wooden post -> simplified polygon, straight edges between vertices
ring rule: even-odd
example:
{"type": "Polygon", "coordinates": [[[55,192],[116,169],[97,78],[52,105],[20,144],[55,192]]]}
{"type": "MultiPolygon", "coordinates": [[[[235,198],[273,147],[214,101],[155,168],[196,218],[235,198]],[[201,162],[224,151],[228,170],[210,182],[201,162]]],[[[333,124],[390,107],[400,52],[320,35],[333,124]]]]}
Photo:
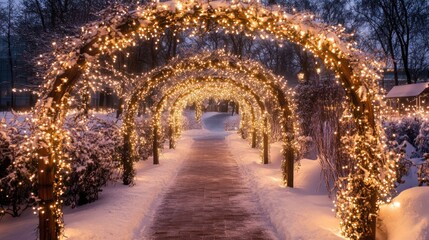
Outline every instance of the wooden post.
{"type": "Polygon", "coordinates": [[[131,134],[129,130],[130,129],[127,129],[124,135],[124,143],[122,155],[122,159],[123,173],[122,177],[123,183],[124,185],[128,185],[132,183],[134,175],[133,170],[133,161],[131,158],[131,134]]]}
{"type": "Polygon", "coordinates": [[[294,186],[294,156],[292,148],[289,144],[290,143],[286,143],[288,144],[286,148],[284,149],[285,153],[285,169],[286,167],[285,171],[287,175],[286,183],[287,181],[287,187],[293,188],[294,186]]]}
{"type": "Polygon", "coordinates": [[[159,165],[159,159],[158,142],[158,126],[155,124],[153,128],[153,164],[157,165],[158,163],[159,165]]]}
{"type": "Polygon", "coordinates": [[[245,119],[246,118],[245,113],[242,113],[240,121],[240,127],[239,132],[241,136],[242,139],[245,139],[244,131],[244,127],[245,119]]]}
{"type": "Polygon", "coordinates": [[[39,234],[40,240],[51,240],[58,239],[58,230],[57,228],[55,214],[53,210],[50,206],[55,205],[54,184],[54,164],[47,148],[43,148],[39,150],[38,171],[38,188],[40,201],[39,206],[43,209],[39,213],[39,234]],[[49,160],[48,162],[44,162],[47,157],[49,160]]]}
{"type": "Polygon", "coordinates": [[[371,206],[371,211],[372,215],[369,217],[371,232],[364,238],[370,240],[375,240],[376,238],[376,230],[377,216],[376,212],[378,196],[377,198],[377,192],[374,188],[372,191],[370,204],[371,206]]]}
{"type": "Polygon", "coordinates": [[[175,148],[174,137],[175,133],[174,132],[174,128],[171,124],[169,127],[169,149],[173,149],[175,148]]]}
{"type": "Polygon", "coordinates": [[[263,162],[264,164],[268,164],[269,160],[269,147],[268,130],[268,121],[267,117],[265,117],[264,122],[263,143],[263,162]]]}
{"type": "Polygon", "coordinates": [[[290,109],[289,103],[284,93],[281,89],[277,88],[277,97],[282,108],[283,117],[286,122],[284,122],[283,133],[286,136],[283,140],[284,147],[283,148],[284,155],[283,156],[283,161],[284,161],[282,165],[283,169],[284,179],[282,179],[286,182],[286,186],[293,188],[294,186],[294,150],[292,146],[293,138],[293,122],[287,120],[292,113],[290,109]]]}
{"type": "Polygon", "coordinates": [[[256,148],[256,129],[253,129],[252,132],[252,142],[251,146],[252,148],[256,148]]]}

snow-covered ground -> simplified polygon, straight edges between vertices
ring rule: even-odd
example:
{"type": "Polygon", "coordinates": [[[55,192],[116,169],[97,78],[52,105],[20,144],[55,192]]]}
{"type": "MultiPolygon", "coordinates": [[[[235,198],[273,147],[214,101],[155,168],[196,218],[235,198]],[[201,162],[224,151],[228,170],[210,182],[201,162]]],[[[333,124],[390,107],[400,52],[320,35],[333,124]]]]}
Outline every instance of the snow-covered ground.
{"type": "MultiPolygon", "coordinates": [[[[154,216],[156,207],[160,202],[162,195],[174,178],[194,139],[214,134],[220,137],[225,137],[245,179],[250,186],[271,223],[277,231],[281,239],[343,239],[340,235],[339,222],[335,217],[332,200],[328,196],[321,179],[319,163],[315,160],[303,159],[295,174],[295,189],[285,188],[282,184],[280,166],[281,155],[279,143],[272,144],[270,151],[271,157],[271,163],[267,165],[261,164],[259,150],[249,148],[248,143],[233,132],[224,132],[221,125],[227,122],[236,121],[237,116],[231,117],[227,114],[206,113],[203,117],[203,126],[207,129],[186,131],[177,146],[176,150],[163,149],[160,165],[155,166],[151,164],[151,159],[136,164],[137,172],[134,186],[130,187],[118,183],[107,186],[100,195],[98,201],[73,209],[65,208],[65,235],[70,239],[139,239],[154,216]]],[[[379,222],[383,231],[378,235],[380,239],[391,239],[395,240],[408,239],[429,239],[429,206],[426,202],[429,198],[429,187],[417,187],[402,191],[390,204],[382,207],[379,222]]],[[[37,218],[28,211],[21,218],[4,217],[0,222],[0,239],[36,239],[37,218]]]]}
{"type": "MultiPolygon", "coordinates": [[[[193,140],[187,134],[192,135],[192,131],[190,131],[179,141],[177,149],[173,151],[167,149],[162,152],[159,165],[153,165],[150,157],[147,161],[143,161],[136,164],[137,173],[134,186],[125,186],[120,183],[110,183],[99,195],[99,200],[89,204],[72,209],[67,207],[64,209],[65,231],[65,235],[69,240],[78,239],[113,239],[117,240],[122,239],[140,239],[137,237],[153,216],[154,212],[163,192],[174,177],[180,167],[183,157],[187,155],[188,147],[193,140]]],[[[31,214],[28,210],[24,216],[17,218],[12,218],[5,216],[0,223],[0,239],[5,240],[32,239],[36,239],[37,217],[31,214]]]]}
{"type": "Polygon", "coordinates": [[[401,240],[408,239],[425,240],[429,239],[429,187],[413,187],[402,192],[388,205],[382,206],[380,213],[380,217],[382,220],[380,223],[386,235],[386,239],[393,240],[401,240]]]}

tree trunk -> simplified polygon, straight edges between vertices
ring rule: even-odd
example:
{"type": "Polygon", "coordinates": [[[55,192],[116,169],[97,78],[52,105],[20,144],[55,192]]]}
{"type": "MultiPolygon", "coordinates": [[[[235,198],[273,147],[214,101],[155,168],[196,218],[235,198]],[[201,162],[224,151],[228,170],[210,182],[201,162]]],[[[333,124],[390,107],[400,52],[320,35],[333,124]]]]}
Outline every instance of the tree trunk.
{"type": "Polygon", "coordinates": [[[123,112],[123,98],[120,98],[119,101],[117,110],[116,114],[116,118],[119,119],[120,115],[121,116],[123,112]]]}
{"type": "Polygon", "coordinates": [[[127,130],[124,134],[124,143],[122,155],[122,159],[123,173],[122,177],[123,183],[124,185],[128,185],[132,183],[133,179],[134,172],[133,171],[133,161],[131,157],[131,135],[129,131],[127,133],[127,130]]]}
{"type": "Polygon", "coordinates": [[[391,57],[393,65],[394,77],[394,85],[397,86],[399,85],[398,72],[397,62],[396,57],[393,40],[393,33],[390,29],[389,33],[391,37],[388,40],[388,44],[389,50],[391,57]]]}
{"type": "Polygon", "coordinates": [[[12,41],[11,37],[12,33],[11,34],[12,28],[12,16],[13,6],[11,0],[9,0],[8,5],[8,13],[7,34],[7,38],[8,58],[9,63],[10,83],[11,88],[10,97],[10,109],[13,110],[14,106],[14,94],[13,90],[15,86],[13,57],[12,50],[12,41]]]}
{"type": "Polygon", "coordinates": [[[252,142],[251,146],[252,148],[256,148],[256,130],[254,127],[252,130],[252,142]]]}
{"type": "Polygon", "coordinates": [[[155,164],[155,165],[159,164],[159,155],[158,144],[159,146],[158,139],[158,126],[154,125],[153,128],[153,164],[155,164]]]}
{"type": "Polygon", "coordinates": [[[175,136],[174,129],[174,128],[171,124],[169,127],[169,149],[174,149],[174,144],[175,146],[174,139],[174,134],[175,136]]]}
{"type": "Polygon", "coordinates": [[[55,170],[54,168],[54,164],[48,150],[45,148],[39,150],[39,155],[44,157],[39,158],[38,163],[38,196],[40,199],[39,207],[43,210],[39,212],[39,240],[49,240],[58,239],[57,227],[55,220],[55,214],[50,206],[55,205],[54,184],[54,174],[55,170]],[[46,158],[49,161],[45,161],[46,158]]]}
{"type": "Polygon", "coordinates": [[[266,116],[264,119],[264,124],[263,141],[263,162],[264,164],[268,164],[269,162],[269,140],[268,131],[269,133],[268,126],[268,119],[266,116]]]}
{"type": "Polygon", "coordinates": [[[35,3],[37,8],[37,12],[39,16],[42,26],[44,32],[47,32],[45,21],[39,0],[35,0],[35,3]]]}

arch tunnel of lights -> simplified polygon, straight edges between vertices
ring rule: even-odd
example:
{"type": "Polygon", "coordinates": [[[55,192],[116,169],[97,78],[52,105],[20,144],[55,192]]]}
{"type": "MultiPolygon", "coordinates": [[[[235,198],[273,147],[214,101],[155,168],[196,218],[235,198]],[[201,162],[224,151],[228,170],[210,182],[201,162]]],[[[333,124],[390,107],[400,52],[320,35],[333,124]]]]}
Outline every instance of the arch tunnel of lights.
{"type": "MultiPolygon", "coordinates": [[[[379,205],[384,201],[388,201],[395,177],[395,160],[393,156],[384,154],[383,133],[379,123],[379,109],[382,103],[377,91],[377,82],[380,65],[355,48],[342,28],[328,26],[318,21],[311,14],[291,13],[278,6],[265,6],[255,1],[222,1],[204,2],[184,1],[155,2],[143,5],[117,5],[114,9],[104,12],[101,20],[83,27],[80,36],[67,38],[60,44],[55,44],[54,61],[45,77],[46,81],[35,110],[36,116],[34,123],[37,127],[31,137],[31,157],[38,159],[38,183],[40,239],[55,239],[60,237],[63,226],[61,202],[63,183],[59,173],[66,166],[61,148],[61,144],[67,133],[61,127],[73,98],[71,94],[82,82],[113,81],[107,77],[100,78],[101,56],[108,56],[118,52],[124,52],[136,45],[137,41],[153,39],[157,42],[168,29],[175,35],[186,31],[191,37],[197,34],[213,31],[244,35],[250,38],[269,39],[278,43],[293,42],[322,60],[326,67],[334,72],[338,81],[345,90],[356,129],[348,150],[355,167],[346,179],[344,188],[337,192],[336,205],[337,216],[341,219],[341,230],[346,237],[358,239],[375,235],[375,223],[379,205]]],[[[293,114],[294,106],[290,99],[291,95],[282,79],[275,76],[255,61],[245,60],[223,52],[200,54],[189,58],[174,60],[165,66],[139,76],[121,76],[129,82],[128,90],[116,83],[119,92],[125,98],[123,126],[124,142],[123,166],[125,183],[131,183],[133,175],[132,163],[136,133],[133,126],[138,104],[156,90],[157,105],[153,110],[154,160],[158,158],[158,148],[157,139],[162,127],[162,120],[166,111],[172,147],[180,129],[178,118],[181,109],[190,102],[201,102],[205,94],[211,97],[236,101],[244,115],[241,127],[250,132],[256,132],[264,138],[268,138],[270,119],[279,118],[282,125],[285,163],[283,168],[286,185],[293,187],[294,137],[298,134],[293,114]]],[[[268,158],[264,152],[264,162],[268,158]]]]}

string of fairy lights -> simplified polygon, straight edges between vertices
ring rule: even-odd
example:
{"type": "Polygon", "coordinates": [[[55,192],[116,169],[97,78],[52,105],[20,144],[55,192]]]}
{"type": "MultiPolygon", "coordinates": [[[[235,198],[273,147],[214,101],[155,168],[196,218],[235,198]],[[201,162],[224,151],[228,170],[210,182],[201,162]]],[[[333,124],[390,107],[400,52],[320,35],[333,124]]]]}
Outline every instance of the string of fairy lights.
{"type": "MultiPolygon", "coordinates": [[[[286,41],[295,43],[322,60],[326,67],[334,72],[338,81],[345,90],[349,103],[350,113],[353,117],[358,131],[350,136],[343,137],[343,144],[349,144],[349,153],[357,168],[351,170],[344,187],[338,193],[336,204],[337,213],[341,220],[341,226],[344,236],[355,239],[360,238],[371,231],[372,220],[377,214],[379,205],[388,200],[395,176],[396,156],[384,153],[385,148],[383,132],[379,125],[381,109],[385,106],[379,94],[377,81],[382,65],[366,56],[356,48],[350,37],[341,26],[328,26],[314,19],[314,15],[302,13],[289,13],[281,7],[266,7],[256,1],[221,1],[205,2],[190,0],[186,1],[153,2],[149,4],[132,6],[118,5],[113,9],[101,13],[103,20],[83,27],[79,37],[69,37],[60,43],[54,43],[53,61],[45,77],[46,81],[43,87],[33,121],[35,128],[30,143],[26,147],[43,165],[39,169],[39,181],[44,177],[43,167],[55,169],[54,200],[47,202],[42,199],[38,209],[39,214],[54,214],[58,234],[63,227],[61,204],[62,181],[58,173],[66,169],[65,157],[60,149],[67,135],[61,128],[65,114],[74,100],[69,94],[80,78],[87,80],[92,87],[96,88],[107,84],[118,90],[120,97],[127,97],[130,93],[125,88],[143,83],[143,89],[155,88],[170,72],[179,75],[180,71],[192,72],[193,64],[189,67],[172,64],[170,69],[165,68],[159,72],[160,76],[148,74],[151,78],[123,76],[130,84],[124,87],[112,78],[96,78],[91,76],[102,75],[101,66],[110,68],[116,76],[122,76],[119,71],[112,70],[107,64],[100,64],[99,57],[103,55],[111,55],[116,52],[126,52],[128,48],[138,45],[136,41],[154,39],[158,43],[168,28],[174,34],[187,31],[190,37],[209,31],[237,34],[244,33],[248,38],[270,39],[281,45],[286,41]]],[[[236,63],[232,71],[244,72],[260,81],[252,83],[261,87],[265,84],[279,86],[287,95],[292,94],[286,88],[285,82],[266,71],[260,71],[247,61],[228,61],[229,55],[225,53],[226,63],[236,63]]],[[[135,102],[147,95],[151,91],[143,90],[127,99],[124,134],[131,133],[127,128],[134,118],[137,108],[135,102]]],[[[199,68],[216,68],[219,62],[207,64],[201,62],[199,68]]],[[[293,121],[293,115],[284,114],[282,125],[293,121]]],[[[40,61],[41,65],[48,64],[53,56],[48,56],[40,61]]],[[[289,133],[283,137],[289,145],[292,138],[289,133]]],[[[293,104],[287,100],[289,113],[293,110],[293,104]]],[[[296,124],[291,129],[288,125],[286,132],[294,132],[296,124]]],[[[276,99],[275,91],[267,98],[276,99]]],[[[85,94],[76,89],[77,94],[85,94]]],[[[246,85],[253,85],[246,81],[246,85]]]]}

